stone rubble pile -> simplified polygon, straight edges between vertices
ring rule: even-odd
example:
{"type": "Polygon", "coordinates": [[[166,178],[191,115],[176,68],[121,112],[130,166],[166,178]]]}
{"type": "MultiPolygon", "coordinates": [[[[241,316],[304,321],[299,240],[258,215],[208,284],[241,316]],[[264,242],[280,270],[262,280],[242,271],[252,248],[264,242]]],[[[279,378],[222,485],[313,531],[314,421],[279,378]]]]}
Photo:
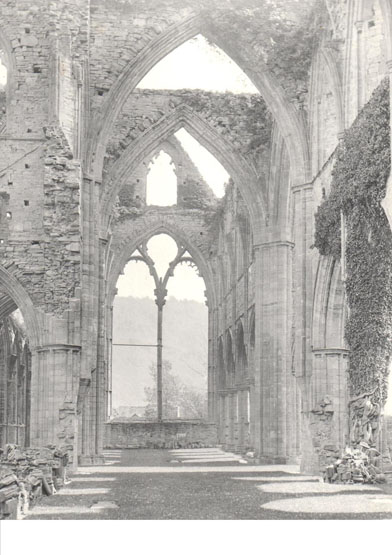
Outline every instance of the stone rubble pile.
{"type": "Polygon", "coordinates": [[[15,517],[17,513],[20,489],[17,477],[12,470],[6,467],[0,466],[0,519],[11,518],[15,517]]]}
{"type": "Polygon", "coordinates": [[[67,482],[66,471],[68,460],[68,449],[50,445],[40,448],[27,448],[23,449],[17,445],[7,444],[4,449],[0,449],[0,519],[16,519],[26,514],[29,508],[33,506],[42,495],[52,495],[67,482]]]}
{"type": "Polygon", "coordinates": [[[375,448],[371,447],[365,442],[361,442],[357,447],[346,447],[341,456],[334,456],[331,452],[331,457],[336,459],[325,467],[323,473],[324,481],[330,483],[344,483],[348,484],[357,483],[382,483],[386,481],[386,478],[380,467],[381,459],[381,455],[375,448]]]}

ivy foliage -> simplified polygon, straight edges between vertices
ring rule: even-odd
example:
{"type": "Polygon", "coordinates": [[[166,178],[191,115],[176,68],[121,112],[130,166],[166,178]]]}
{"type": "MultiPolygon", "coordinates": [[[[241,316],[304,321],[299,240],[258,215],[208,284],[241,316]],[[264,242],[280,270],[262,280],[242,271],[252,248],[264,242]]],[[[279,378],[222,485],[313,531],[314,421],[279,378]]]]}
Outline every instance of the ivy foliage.
{"type": "Polygon", "coordinates": [[[390,123],[389,80],[385,78],[348,131],[337,149],[330,194],[320,206],[316,215],[315,245],[322,255],[332,255],[336,260],[341,258],[341,211],[345,215],[347,230],[346,253],[346,266],[347,270],[346,287],[347,300],[350,310],[345,330],[346,339],[350,349],[350,386],[352,395],[375,391],[374,396],[376,401],[383,403],[387,396],[387,380],[392,349],[392,232],[380,202],[385,197],[386,185],[390,170],[390,123]]]}
{"type": "Polygon", "coordinates": [[[328,14],[324,0],[305,0],[298,2],[291,0],[227,0],[219,3],[208,0],[206,15],[210,17],[212,30],[219,30],[219,35],[229,44],[235,42],[243,46],[245,51],[251,51],[255,61],[263,61],[278,80],[291,100],[301,106],[305,104],[309,79],[309,75],[313,54],[321,37],[328,28],[328,14]]]}

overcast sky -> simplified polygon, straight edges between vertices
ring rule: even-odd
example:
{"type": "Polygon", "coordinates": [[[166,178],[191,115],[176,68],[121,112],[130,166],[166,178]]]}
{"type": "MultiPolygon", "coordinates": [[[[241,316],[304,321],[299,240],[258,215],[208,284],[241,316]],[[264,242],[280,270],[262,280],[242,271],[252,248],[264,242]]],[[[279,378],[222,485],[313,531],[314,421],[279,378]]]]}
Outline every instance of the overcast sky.
{"type": "Polygon", "coordinates": [[[197,35],[196,37],[188,41],[173,51],[157,64],[152,69],[139,83],[138,88],[162,89],[200,89],[218,92],[249,93],[257,94],[259,92],[241,69],[221,50],[209,44],[203,36],[197,35]]]}

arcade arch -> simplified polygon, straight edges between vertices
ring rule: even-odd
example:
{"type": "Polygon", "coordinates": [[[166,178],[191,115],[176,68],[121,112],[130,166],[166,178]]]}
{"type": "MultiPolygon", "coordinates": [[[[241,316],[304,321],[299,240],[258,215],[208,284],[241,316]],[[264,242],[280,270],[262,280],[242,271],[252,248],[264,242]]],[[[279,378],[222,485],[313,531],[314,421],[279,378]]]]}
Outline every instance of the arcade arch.
{"type": "Polygon", "coordinates": [[[36,369],[36,359],[31,356],[43,339],[39,322],[31,300],[17,278],[4,268],[0,266],[0,447],[8,443],[16,443],[28,447],[30,440],[31,408],[31,384],[33,375],[36,369]]]}
{"type": "Polygon", "coordinates": [[[23,317],[20,311],[16,310],[0,320],[0,447],[10,443],[25,446],[29,446],[30,436],[31,379],[31,354],[23,317]]]}

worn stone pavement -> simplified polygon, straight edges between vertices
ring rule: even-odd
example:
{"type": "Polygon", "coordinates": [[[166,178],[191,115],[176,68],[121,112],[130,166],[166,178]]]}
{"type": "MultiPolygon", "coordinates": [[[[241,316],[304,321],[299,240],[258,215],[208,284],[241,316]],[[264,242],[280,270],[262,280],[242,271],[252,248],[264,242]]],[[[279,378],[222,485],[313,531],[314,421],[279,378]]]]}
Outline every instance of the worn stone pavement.
{"type": "Polygon", "coordinates": [[[224,452],[218,449],[166,450],[129,450],[112,450],[105,453],[106,465],[94,467],[81,467],[71,478],[73,482],[53,496],[44,498],[25,518],[29,520],[97,520],[138,520],[184,519],[191,520],[208,519],[212,520],[331,519],[392,519],[392,486],[348,485],[333,485],[321,483],[319,478],[300,475],[298,467],[280,465],[262,466],[246,463],[240,456],[224,452]]]}

